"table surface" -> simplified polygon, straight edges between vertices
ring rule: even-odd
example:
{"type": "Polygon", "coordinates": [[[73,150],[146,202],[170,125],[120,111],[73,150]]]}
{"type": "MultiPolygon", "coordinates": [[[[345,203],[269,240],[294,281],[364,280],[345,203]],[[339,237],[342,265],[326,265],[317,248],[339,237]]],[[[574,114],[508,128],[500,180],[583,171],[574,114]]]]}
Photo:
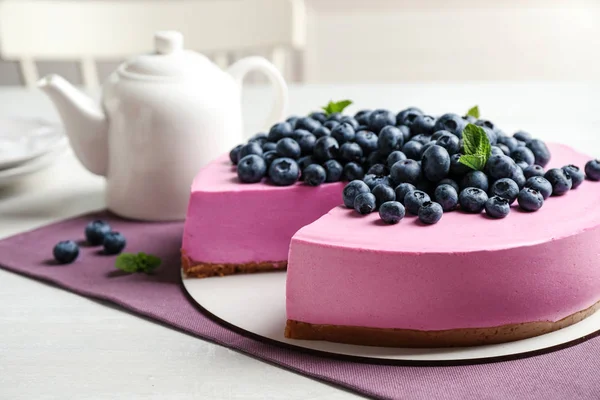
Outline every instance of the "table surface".
{"type": "MultiPolygon", "coordinates": [[[[86,399],[114,398],[225,399],[346,399],[358,396],[281,369],[102,304],[5,271],[0,271],[0,398],[21,399],[71,398],[86,399]]],[[[508,133],[522,128],[543,139],[563,142],[596,157],[600,156],[600,84],[540,83],[487,83],[433,84],[358,85],[318,85],[290,87],[290,114],[303,114],[317,109],[332,99],[352,99],[355,103],[351,109],[383,107],[396,110],[415,105],[434,115],[446,112],[465,113],[471,106],[479,104],[483,117],[494,121],[508,133]]],[[[92,175],[69,153],[50,167],[11,186],[0,188],[0,238],[103,207],[103,178],[92,175]]],[[[47,98],[38,91],[18,88],[0,89],[0,117],[41,117],[58,122],[58,115],[47,98]]],[[[270,103],[270,92],[268,88],[252,87],[246,90],[243,100],[247,134],[257,131],[270,103]]]]}

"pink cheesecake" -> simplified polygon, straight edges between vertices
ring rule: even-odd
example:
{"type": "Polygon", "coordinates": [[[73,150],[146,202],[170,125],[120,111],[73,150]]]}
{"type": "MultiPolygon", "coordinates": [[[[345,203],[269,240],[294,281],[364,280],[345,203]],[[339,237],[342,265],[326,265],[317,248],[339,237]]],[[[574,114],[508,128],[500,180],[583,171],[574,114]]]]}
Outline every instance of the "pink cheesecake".
{"type": "MultiPolygon", "coordinates": [[[[548,198],[540,210],[532,213],[523,211],[514,206],[509,216],[499,220],[492,220],[484,214],[466,214],[459,211],[445,213],[437,225],[424,226],[414,217],[407,216],[398,225],[384,225],[376,213],[364,217],[342,206],[335,207],[315,222],[302,228],[293,236],[290,247],[287,277],[287,316],[286,337],[298,339],[325,340],[365,345],[427,347],[476,345],[511,341],[543,334],[577,322],[593,313],[600,303],[600,183],[585,181],[581,186],[563,196],[548,198]]],[[[562,145],[551,145],[552,160],[548,168],[570,164],[583,165],[591,158],[562,145]]]]}
{"type": "Polygon", "coordinates": [[[184,230],[182,248],[182,267],[187,277],[203,277],[228,275],[236,273],[282,270],[286,267],[290,241],[298,229],[314,221],[340,203],[344,183],[331,183],[312,188],[300,183],[290,186],[275,186],[267,183],[243,184],[238,180],[235,168],[230,161],[228,155],[223,155],[202,169],[193,181],[184,230]]]}

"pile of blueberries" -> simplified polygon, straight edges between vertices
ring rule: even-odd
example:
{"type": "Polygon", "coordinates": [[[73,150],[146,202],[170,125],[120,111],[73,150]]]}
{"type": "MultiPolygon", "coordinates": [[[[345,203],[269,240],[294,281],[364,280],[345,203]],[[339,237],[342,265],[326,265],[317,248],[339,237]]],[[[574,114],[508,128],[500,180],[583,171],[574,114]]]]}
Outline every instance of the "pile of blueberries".
{"type": "Polygon", "coordinates": [[[579,167],[572,165],[544,171],[551,155],[546,143],[521,130],[510,137],[488,120],[448,113],[436,118],[412,106],[396,114],[384,109],[358,111],[354,116],[316,112],[306,117],[292,117],[273,126],[268,134],[260,133],[251,138],[247,144],[236,146],[230,153],[230,159],[236,165],[240,182],[251,183],[261,182],[265,177],[274,185],[291,185],[302,179],[306,185],[315,186],[328,182],[350,181],[343,190],[343,203],[363,215],[378,210],[382,220],[388,223],[398,223],[407,212],[416,216],[425,224],[437,224],[444,212],[459,208],[470,213],[486,212],[491,218],[504,218],[510,211],[510,205],[517,201],[520,207],[527,211],[537,211],[550,195],[562,195],[580,185],[586,176],[591,180],[600,180],[600,160],[592,160],[585,165],[585,174],[579,167]],[[491,146],[491,154],[482,170],[475,170],[459,161],[464,152],[463,131],[468,124],[473,124],[483,131],[491,146]]]}
{"type": "MultiPolygon", "coordinates": [[[[111,226],[106,221],[100,220],[94,220],[87,224],[84,231],[87,246],[103,246],[103,253],[109,255],[113,255],[122,252],[126,245],[126,238],[120,233],[112,230],[111,226]]],[[[75,261],[79,255],[79,245],[74,240],[66,240],[58,242],[53,249],[53,254],[54,258],[58,263],[65,264],[71,263],[75,261]]]]}

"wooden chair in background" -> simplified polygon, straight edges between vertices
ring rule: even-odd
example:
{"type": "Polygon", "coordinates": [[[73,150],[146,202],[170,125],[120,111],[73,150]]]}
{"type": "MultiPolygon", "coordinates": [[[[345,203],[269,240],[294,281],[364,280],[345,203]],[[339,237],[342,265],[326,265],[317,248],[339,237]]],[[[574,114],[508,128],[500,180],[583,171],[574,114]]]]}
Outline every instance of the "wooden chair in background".
{"type": "Polygon", "coordinates": [[[92,90],[100,85],[96,62],[120,61],[132,55],[151,51],[153,43],[153,32],[160,30],[177,30],[182,32],[185,38],[185,47],[205,54],[220,66],[224,68],[241,56],[250,53],[263,55],[270,59],[288,79],[293,79],[294,66],[291,61],[295,53],[303,49],[305,41],[305,19],[304,2],[300,0],[174,0],[164,1],[142,0],[89,0],[85,1],[63,0],[6,0],[0,2],[0,55],[3,60],[18,61],[24,85],[32,88],[39,77],[36,61],[75,61],[79,64],[84,86],[92,90]]]}

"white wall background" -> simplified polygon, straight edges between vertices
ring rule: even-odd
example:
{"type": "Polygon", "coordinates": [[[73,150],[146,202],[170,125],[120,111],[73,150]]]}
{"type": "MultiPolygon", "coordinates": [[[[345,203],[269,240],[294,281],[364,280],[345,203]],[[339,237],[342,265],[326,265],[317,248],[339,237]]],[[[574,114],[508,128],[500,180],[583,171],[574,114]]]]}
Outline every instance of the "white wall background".
{"type": "MultiPolygon", "coordinates": [[[[322,0],[305,0],[307,8],[307,44],[303,53],[296,56],[288,74],[288,80],[317,83],[360,82],[453,81],[600,81],[600,0],[322,0]]],[[[38,64],[41,74],[57,72],[76,83],[80,82],[80,74],[76,63],[64,62],[43,62],[38,64]]],[[[0,85],[20,84],[18,66],[12,62],[0,61],[0,85]]],[[[100,77],[104,78],[115,66],[116,62],[100,62],[98,68],[100,77]]],[[[169,1],[165,0],[139,0],[144,1],[169,1]]]]}

